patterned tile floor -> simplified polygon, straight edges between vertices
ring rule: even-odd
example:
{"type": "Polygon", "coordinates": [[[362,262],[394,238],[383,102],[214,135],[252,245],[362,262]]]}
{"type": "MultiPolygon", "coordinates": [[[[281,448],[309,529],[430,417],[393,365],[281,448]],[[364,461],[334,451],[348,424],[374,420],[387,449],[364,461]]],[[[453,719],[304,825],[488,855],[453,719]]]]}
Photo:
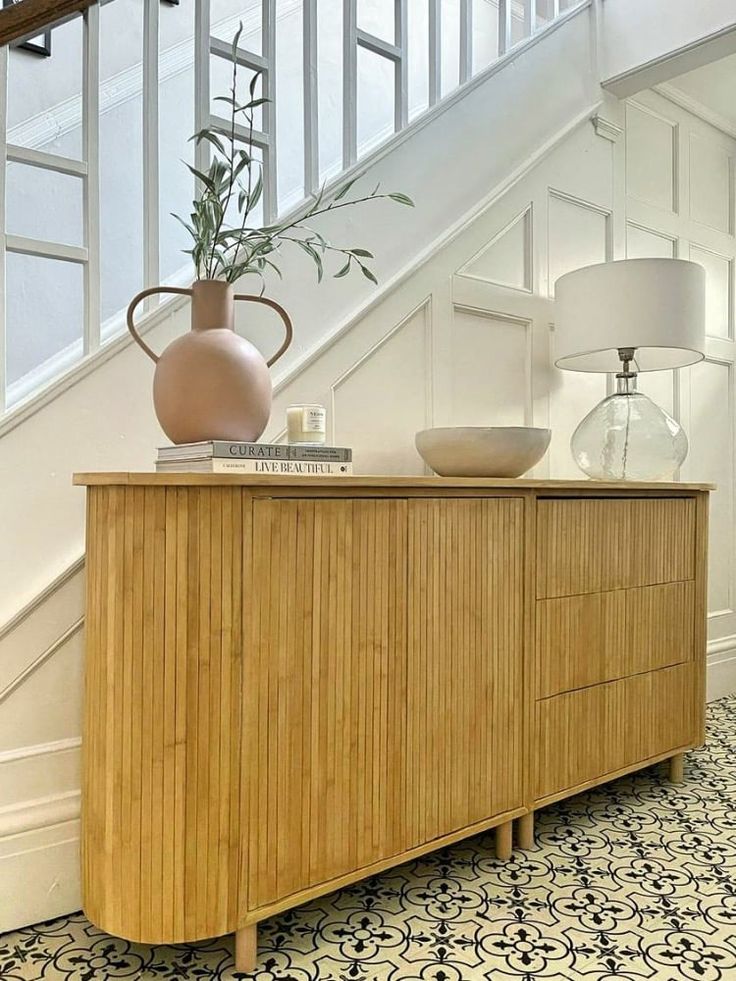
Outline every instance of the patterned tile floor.
{"type": "Polygon", "coordinates": [[[561,979],[565,981],[736,981],[736,696],[710,705],[708,746],[688,759],[685,786],[675,787],[666,782],[663,767],[654,767],[545,810],[538,820],[536,848],[504,864],[494,859],[491,836],[479,836],[292,911],[261,925],[259,967],[254,975],[234,975],[231,937],[196,945],[146,947],[106,936],[77,914],[0,937],[0,978],[4,981],[107,981],[111,979],[207,979],[252,978],[258,981],[503,981],[507,979],[561,979]]]}

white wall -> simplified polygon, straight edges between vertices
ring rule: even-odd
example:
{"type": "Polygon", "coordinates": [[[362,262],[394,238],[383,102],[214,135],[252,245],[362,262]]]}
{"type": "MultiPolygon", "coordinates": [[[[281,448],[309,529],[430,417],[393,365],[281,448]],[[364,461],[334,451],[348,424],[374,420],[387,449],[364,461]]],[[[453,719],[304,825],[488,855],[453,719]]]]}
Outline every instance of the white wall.
{"type": "Polygon", "coordinates": [[[660,59],[682,48],[736,25],[736,7],[732,0],[667,0],[663,3],[652,0],[600,0],[601,20],[601,79],[606,80],[660,59]]]}
{"type": "Polygon", "coordinates": [[[712,695],[729,691],[729,670],[736,669],[733,648],[736,641],[736,570],[734,440],[734,361],[736,354],[734,327],[734,280],[736,261],[734,182],[735,140],[656,93],[647,91],[628,101],[626,112],[626,243],[629,256],[672,256],[699,261],[706,269],[706,358],[703,362],[676,373],[656,373],[642,388],[682,421],[691,438],[691,451],[682,470],[683,479],[711,480],[719,486],[711,500],[709,631],[714,668],[710,679],[712,695]]]}

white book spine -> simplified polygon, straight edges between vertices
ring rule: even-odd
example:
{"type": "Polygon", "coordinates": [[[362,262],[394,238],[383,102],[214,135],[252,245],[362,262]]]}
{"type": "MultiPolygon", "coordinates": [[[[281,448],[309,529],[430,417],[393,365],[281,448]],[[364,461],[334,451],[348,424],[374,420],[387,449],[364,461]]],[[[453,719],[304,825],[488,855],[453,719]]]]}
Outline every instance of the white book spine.
{"type": "Polygon", "coordinates": [[[238,473],[257,473],[283,475],[311,475],[315,476],[326,475],[352,475],[352,463],[342,463],[290,460],[257,460],[239,461],[214,458],[212,465],[212,472],[217,473],[233,472],[238,473]]]}
{"type": "Polygon", "coordinates": [[[184,463],[177,465],[173,463],[163,466],[157,465],[158,472],[187,472],[261,474],[311,476],[350,476],[353,472],[352,463],[338,463],[311,461],[285,460],[232,460],[214,458],[205,465],[190,468],[184,463]]]}

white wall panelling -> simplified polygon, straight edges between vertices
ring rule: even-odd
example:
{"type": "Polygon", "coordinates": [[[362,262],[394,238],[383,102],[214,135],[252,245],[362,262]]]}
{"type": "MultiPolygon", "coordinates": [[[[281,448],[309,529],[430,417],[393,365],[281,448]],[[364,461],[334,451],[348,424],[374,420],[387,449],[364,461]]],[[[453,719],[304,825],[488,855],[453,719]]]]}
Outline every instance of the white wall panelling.
{"type": "Polygon", "coordinates": [[[626,181],[628,194],[632,197],[669,212],[677,211],[677,124],[663,116],[638,103],[629,102],[626,109],[627,157],[626,181]]]}
{"type": "Polygon", "coordinates": [[[531,389],[532,323],[483,309],[455,305],[453,311],[452,351],[453,355],[450,365],[453,409],[451,424],[461,426],[484,426],[490,424],[504,426],[523,426],[531,415],[531,389]]]}
{"type": "Polygon", "coordinates": [[[706,332],[710,337],[731,339],[733,335],[732,299],[733,259],[727,255],[723,255],[701,246],[691,241],[689,249],[689,258],[703,266],[706,276],[706,332]]]}
{"type": "Polygon", "coordinates": [[[627,229],[626,254],[628,258],[643,258],[647,257],[676,258],[677,240],[667,235],[662,234],[633,222],[627,222],[627,229]]]}
{"type": "Polygon", "coordinates": [[[531,292],[533,287],[532,214],[531,205],[507,226],[460,270],[463,275],[502,286],[531,292]]]}
{"type": "Polygon", "coordinates": [[[613,258],[611,210],[554,189],[550,189],[548,204],[549,215],[548,234],[548,277],[550,296],[554,296],[554,284],[559,277],[584,265],[603,262],[613,258]]]}
{"type": "Polygon", "coordinates": [[[734,427],[734,267],[736,263],[736,242],[733,233],[735,139],[657,93],[639,93],[627,107],[627,250],[633,256],[673,254],[702,263],[706,272],[706,361],[681,371],[642,376],[642,388],[682,421],[690,440],[691,451],[682,471],[683,479],[711,479],[719,488],[712,496],[711,521],[709,636],[714,652],[713,670],[720,676],[711,689],[723,693],[730,673],[736,683],[736,664],[728,653],[736,645],[735,576],[736,534],[735,530],[734,469],[736,450],[734,427]],[[646,116],[655,120],[660,134],[658,155],[651,133],[645,133],[640,121],[646,116]],[[675,141],[671,155],[665,148],[664,132],[671,132],[675,141]],[[674,208],[665,206],[670,187],[674,190],[674,208]]]}
{"type": "Polygon", "coordinates": [[[357,471],[403,474],[424,472],[414,445],[414,432],[432,425],[431,351],[431,300],[427,299],[406,316],[332,383],[330,393],[332,439],[335,444],[355,447],[354,464],[357,471]]]}
{"type": "Polygon", "coordinates": [[[733,233],[733,180],[732,176],[733,158],[724,145],[721,139],[709,139],[691,131],[689,145],[689,165],[690,218],[725,233],[733,233]]]}
{"type": "Polygon", "coordinates": [[[38,922],[78,908],[81,903],[79,876],[79,819],[81,692],[81,673],[83,660],[83,631],[69,629],[83,610],[84,574],[82,563],[75,562],[70,577],[63,577],[35,604],[0,631],[0,688],[5,693],[0,710],[0,874],[4,882],[16,886],[0,891],[0,933],[23,923],[38,922]],[[54,655],[29,672],[35,663],[49,649],[54,655]]]}

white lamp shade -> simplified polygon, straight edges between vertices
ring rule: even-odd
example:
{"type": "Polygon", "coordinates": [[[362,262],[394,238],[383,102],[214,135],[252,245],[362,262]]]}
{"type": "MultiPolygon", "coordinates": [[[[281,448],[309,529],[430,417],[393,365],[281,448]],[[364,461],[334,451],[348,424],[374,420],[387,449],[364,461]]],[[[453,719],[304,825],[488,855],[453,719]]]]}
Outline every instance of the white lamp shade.
{"type": "Polygon", "coordinates": [[[705,340],[705,272],[699,264],[679,259],[646,258],[615,261],[584,267],[562,276],[556,281],[555,324],[555,365],[565,369],[593,372],[615,372],[621,370],[619,348],[636,348],[634,369],[644,371],[678,368],[702,360],[705,340]]]}

